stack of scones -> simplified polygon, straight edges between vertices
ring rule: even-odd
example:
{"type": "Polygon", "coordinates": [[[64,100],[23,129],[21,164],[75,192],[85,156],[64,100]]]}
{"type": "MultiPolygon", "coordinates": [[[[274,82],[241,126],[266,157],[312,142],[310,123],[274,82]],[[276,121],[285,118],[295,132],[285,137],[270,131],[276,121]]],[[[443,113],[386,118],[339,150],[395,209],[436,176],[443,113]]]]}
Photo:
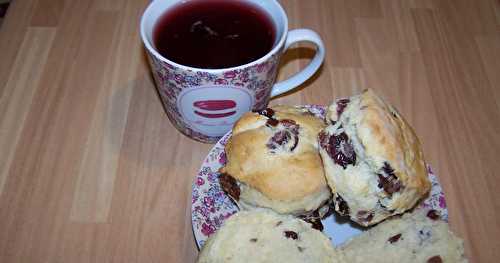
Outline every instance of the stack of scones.
{"type": "Polygon", "coordinates": [[[436,211],[415,207],[429,192],[430,184],[420,143],[412,128],[399,113],[371,90],[366,90],[360,94],[335,101],[329,106],[324,120],[317,117],[305,107],[279,106],[243,115],[233,128],[231,137],[226,145],[227,164],[221,169],[219,180],[221,186],[241,210],[228,219],[219,230],[208,239],[198,257],[198,263],[235,262],[329,262],[333,263],[368,262],[468,262],[464,255],[463,242],[452,233],[436,211]],[[321,232],[323,228],[320,220],[334,212],[368,229],[339,247],[334,247],[328,237],[321,232]]]}

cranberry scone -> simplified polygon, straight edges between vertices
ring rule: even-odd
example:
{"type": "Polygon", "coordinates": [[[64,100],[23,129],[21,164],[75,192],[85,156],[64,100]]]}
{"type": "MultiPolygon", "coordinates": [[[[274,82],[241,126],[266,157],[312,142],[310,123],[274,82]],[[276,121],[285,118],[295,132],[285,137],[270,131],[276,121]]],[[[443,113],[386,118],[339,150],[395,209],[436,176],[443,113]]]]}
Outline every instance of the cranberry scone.
{"type": "Polygon", "coordinates": [[[258,112],[250,112],[243,115],[233,128],[231,137],[225,147],[227,161],[225,166],[220,170],[221,174],[219,178],[220,183],[225,192],[235,200],[240,208],[248,210],[260,207],[270,208],[281,214],[306,215],[316,212],[330,200],[331,193],[325,179],[323,167],[318,148],[317,136],[320,130],[325,127],[324,122],[309,112],[305,107],[277,106],[258,112]]]}
{"type": "Polygon", "coordinates": [[[427,194],[430,189],[430,183],[427,175],[426,166],[420,143],[412,128],[394,108],[385,102],[371,90],[366,90],[360,94],[346,99],[340,99],[334,102],[328,109],[326,120],[329,124],[318,136],[320,147],[320,153],[324,164],[326,177],[333,194],[335,205],[335,210],[342,215],[349,216],[352,221],[364,226],[373,225],[391,216],[402,213],[409,209],[413,208],[418,201],[427,194]]]}
{"type": "Polygon", "coordinates": [[[400,217],[396,217],[388,220],[353,238],[341,246],[340,251],[344,255],[347,262],[358,263],[372,262],[375,263],[407,262],[424,263],[463,263],[468,262],[464,255],[463,241],[457,237],[450,231],[447,223],[441,220],[436,211],[420,209],[412,213],[407,213],[400,217]]]}
{"type": "Polygon", "coordinates": [[[289,215],[280,215],[268,209],[258,209],[251,211],[241,211],[230,217],[215,234],[209,237],[198,257],[197,263],[243,262],[253,262],[257,263],[272,262],[303,263],[307,262],[316,263],[339,263],[343,262],[327,237],[319,231],[312,228],[305,222],[289,215]]]}

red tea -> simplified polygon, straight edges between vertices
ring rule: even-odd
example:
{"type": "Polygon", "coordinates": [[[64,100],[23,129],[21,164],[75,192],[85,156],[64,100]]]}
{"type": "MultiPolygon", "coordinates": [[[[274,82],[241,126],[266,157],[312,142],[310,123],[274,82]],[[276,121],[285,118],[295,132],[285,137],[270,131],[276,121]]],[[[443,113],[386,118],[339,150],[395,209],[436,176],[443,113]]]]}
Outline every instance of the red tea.
{"type": "Polygon", "coordinates": [[[245,64],[261,58],[273,48],[276,32],[274,24],[270,16],[261,8],[248,2],[236,0],[192,0],[178,4],[169,10],[160,17],[154,28],[153,37],[156,50],[164,57],[179,64],[200,68],[217,69],[237,66],[245,64]]]}

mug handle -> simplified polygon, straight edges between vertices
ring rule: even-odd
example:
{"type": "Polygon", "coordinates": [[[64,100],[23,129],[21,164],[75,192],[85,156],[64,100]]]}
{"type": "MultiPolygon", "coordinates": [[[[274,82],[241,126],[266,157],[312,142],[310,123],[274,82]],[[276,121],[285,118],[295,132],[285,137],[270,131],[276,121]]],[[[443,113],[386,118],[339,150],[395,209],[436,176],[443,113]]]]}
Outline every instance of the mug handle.
{"type": "Polygon", "coordinates": [[[271,93],[271,97],[274,97],[284,93],[302,84],[308,79],[318,70],[322,63],[324,59],[325,55],[325,51],[323,43],[319,35],[315,32],[311,30],[307,29],[295,29],[288,32],[288,35],[284,46],[285,50],[289,48],[292,44],[299,42],[305,41],[310,42],[316,45],[316,54],[308,65],[301,71],[295,74],[289,78],[285,80],[279,82],[274,85],[271,93]]]}

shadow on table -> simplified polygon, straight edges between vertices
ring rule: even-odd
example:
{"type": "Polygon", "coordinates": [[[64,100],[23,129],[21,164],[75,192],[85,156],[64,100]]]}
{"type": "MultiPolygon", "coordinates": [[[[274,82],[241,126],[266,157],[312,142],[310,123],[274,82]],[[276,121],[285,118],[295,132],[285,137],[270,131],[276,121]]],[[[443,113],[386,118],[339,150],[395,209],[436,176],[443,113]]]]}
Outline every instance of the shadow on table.
{"type": "MultiPolygon", "coordinates": [[[[280,62],[278,76],[278,82],[281,78],[286,79],[292,76],[302,70],[310,61],[314,56],[316,52],[315,48],[307,47],[295,47],[287,50],[283,55],[280,62]],[[283,69],[292,63],[299,63],[299,61],[305,61],[305,65],[301,65],[300,69],[293,73],[284,75],[283,69]]],[[[300,91],[308,87],[317,80],[318,77],[322,74],[323,70],[323,63],[318,70],[307,80],[303,83],[297,87],[272,99],[280,98],[300,91]]]]}

